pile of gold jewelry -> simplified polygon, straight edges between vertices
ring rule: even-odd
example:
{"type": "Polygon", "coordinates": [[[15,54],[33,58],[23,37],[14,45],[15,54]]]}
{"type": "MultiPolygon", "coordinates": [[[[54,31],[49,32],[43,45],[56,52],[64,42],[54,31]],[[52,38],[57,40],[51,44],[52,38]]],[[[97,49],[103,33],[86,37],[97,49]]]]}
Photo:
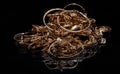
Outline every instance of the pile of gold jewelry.
{"type": "Polygon", "coordinates": [[[64,69],[71,69],[75,68],[78,64],[78,62],[80,62],[85,59],[93,56],[97,52],[97,48],[100,47],[106,43],[106,39],[103,37],[103,33],[111,31],[111,28],[107,26],[96,26],[96,20],[91,18],[88,18],[85,10],[81,5],[74,3],[72,3],[67,5],[63,8],[54,8],[49,10],[45,13],[43,17],[43,21],[44,25],[38,26],[40,25],[32,25],[33,27],[31,31],[29,32],[15,34],[14,38],[19,45],[25,47],[29,50],[36,51],[34,50],[39,50],[42,52],[42,56],[44,59],[43,61],[48,68],[51,69],[58,69],[62,71],[64,69]],[[69,8],[71,6],[77,6],[81,8],[82,10],[81,12],[77,10],[73,9],[74,10],[67,10],[68,6],[69,8]]]}

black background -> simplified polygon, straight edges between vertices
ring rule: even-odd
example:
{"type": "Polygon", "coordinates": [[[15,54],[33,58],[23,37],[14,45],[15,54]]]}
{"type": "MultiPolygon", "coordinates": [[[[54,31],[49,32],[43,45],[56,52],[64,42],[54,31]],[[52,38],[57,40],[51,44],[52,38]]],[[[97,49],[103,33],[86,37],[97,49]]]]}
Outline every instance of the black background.
{"type": "Polygon", "coordinates": [[[3,21],[1,21],[1,22],[3,26],[1,28],[5,29],[1,31],[5,36],[5,41],[2,43],[5,45],[2,49],[6,50],[5,51],[4,55],[2,55],[4,59],[5,59],[3,63],[2,62],[3,67],[2,68],[4,72],[13,73],[28,72],[37,73],[37,72],[42,74],[43,73],[80,73],[87,74],[85,73],[94,74],[103,74],[111,72],[115,73],[118,72],[119,62],[119,40],[120,42],[119,35],[119,16],[119,2],[114,1],[116,0],[111,1],[99,0],[55,0],[38,0],[24,1],[18,0],[16,1],[5,1],[3,5],[2,12],[3,12],[2,16],[3,21]],[[109,26],[113,29],[112,30],[108,39],[107,40],[108,42],[106,46],[101,48],[101,52],[97,54],[93,57],[89,59],[87,59],[80,63],[79,64],[75,69],[69,70],[65,70],[62,72],[61,72],[58,70],[51,70],[47,69],[40,59],[31,58],[31,55],[29,54],[21,54],[20,55],[19,50],[14,43],[13,36],[17,33],[24,32],[29,30],[33,27],[30,25],[34,24],[38,24],[39,25],[43,24],[42,19],[43,16],[46,11],[52,8],[61,8],[65,6],[67,4],[72,3],[74,2],[80,4],[85,8],[88,13],[88,17],[95,18],[97,22],[98,25],[104,25],[109,26]],[[7,55],[7,59],[5,58],[6,54],[7,55]]]}

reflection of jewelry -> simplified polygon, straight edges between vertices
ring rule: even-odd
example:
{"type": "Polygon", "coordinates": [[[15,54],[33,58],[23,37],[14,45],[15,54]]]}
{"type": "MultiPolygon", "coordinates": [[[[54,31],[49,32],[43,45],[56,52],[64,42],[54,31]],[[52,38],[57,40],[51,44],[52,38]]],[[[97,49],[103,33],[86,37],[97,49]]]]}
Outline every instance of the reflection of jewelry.
{"type": "Polygon", "coordinates": [[[80,62],[87,58],[89,58],[95,55],[97,52],[98,47],[100,47],[106,43],[106,39],[103,36],[104,32],[112,31],[111,30],[111,28],[107,26],[103,26],[97,27],[95,23],[95,19],[89,18],[88,19],[87,14],[84,8],[80,5],[75,3],[73,3],[66,5],[63,9],[61,8],[56,8],[48,10],[48,11],[44,14],[43,19],[44,26],[33,25],[33,27],[31,31],[30,32],[20,33],[19,33],[14,36],[14,40],[20,45],[29,49],[32,50],[31,52],[39,50],[36,48],[41,48],[43,49],[38,49],[42,51],[42,56],[44,60],[43,61],[48,68],[52,70],[54,69],[58,69],[62,71],[64,69],[71,69],[75,68],[78,64],[78,62],[80,62]],[[84,11],[82,12],[81,12],[77,10],[65,10],[70,6],[78,6],[84,11]],[[47,15],[48,17],[47,23],[46,24],[47,15]]]}

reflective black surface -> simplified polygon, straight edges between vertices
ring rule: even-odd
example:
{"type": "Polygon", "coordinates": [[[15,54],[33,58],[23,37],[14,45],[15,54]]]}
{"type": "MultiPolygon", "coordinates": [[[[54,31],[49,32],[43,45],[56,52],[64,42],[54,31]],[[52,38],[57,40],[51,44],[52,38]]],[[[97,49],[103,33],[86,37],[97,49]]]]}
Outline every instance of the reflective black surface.
{"type": "Polygon", "coordinates": [[[5,59],[3,63],[3,67],[4,72],[13,73],[28,72],[37,73],[37,72],[42,74],[49,73],[72,73],[87,74],[85,73],[94,74],[107,74],[110,72],[118,72],[117,67],[119,67],[119,54],[119,42],[120,40],[118,35],[116,34],[119,34],[119,18],[118,5],[116,1],[112,1],[98,0],[100,1],[94,0],[75,0],[61,0],[57,1],[50,0],[52,1],[46,0],[42,1],[40,0],[36,0],[38,1],[31,0],[33,1],[10,1],[6,2],[9,4],[4,4],[8,6],[4,8],[3,8],[6,13],[3,14],[3,20],[2,22],[4,30],[5,40],[3,43],[5,43],[4,46],[5,53],[4,53],[3,58],[5,59]],[[98,53],[93,57],[89,59],[87,59],[80,63],[79,64],[75,69],[69,70],[65,70],[62,72],[61,72],[58,70],[50,70],[47,68],[46,67],[42,61],[41,63],[42,58],[40,53],[37,53],[37,58],[33,58],[36,56],[30,54],[29,51],[23,50],[16,46],[14,40],[13,41],[13,36],[17,33],[19,33],[27,31],[31,29],[32,28],[32,24],[36,24],[40,25],[43,24],[42,19],[44,13],[48,10],[52,8],[60,7],[60,8],[69,3],[73,3],[72,2],[78,3],[85,7],[89,17],[97,19],[96,20],[98,25],[103,25],[110,26],[112,29],[109,36],[108,37],[106,46],[101,48],[100,52],[98,53]],[[7,54],[7,58],[5,56],[6,56],[7,54]]]}

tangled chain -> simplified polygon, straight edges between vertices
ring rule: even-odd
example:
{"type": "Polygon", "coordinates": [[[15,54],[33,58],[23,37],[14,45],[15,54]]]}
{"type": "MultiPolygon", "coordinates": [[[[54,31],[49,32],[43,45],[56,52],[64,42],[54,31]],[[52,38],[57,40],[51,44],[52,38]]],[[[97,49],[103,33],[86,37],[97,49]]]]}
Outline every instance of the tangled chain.
{"type": "Polygon", "coordinates": [[[75,68],[78,64],[78,62],[80,62],[84,59],[91,57],[97,52],[97,48],[106,43],[106,39],[103,37],[103,33],[111,30],[111,28],[107,26],[96,26],[96,20],[91,18],[88,18],[85,10],[81,5],[74,3],[73,3],[66,5],[63,9],[61,8],[54,8],[49,10],[45,13],[43,17],[43,21],[44,25],[40,26],[36,25],[32,25],[33,27],[31,31],[30,32],[20,33],[16,34],[14,37],[18,44],[32,50],[36,50],[36,48],[44,48],[40,51],[42,51],[42,56],[44,59],[43,61],[48,68],[51,69],[58,69],[62,71],[64,69],[71,69],[75,68]],[[70,6],[79,6],[83,11],[81,12],[77,10],[67,10],[66,8],[70,6]],[[45,17],[47,16],[48,18],[45,17]]]}

